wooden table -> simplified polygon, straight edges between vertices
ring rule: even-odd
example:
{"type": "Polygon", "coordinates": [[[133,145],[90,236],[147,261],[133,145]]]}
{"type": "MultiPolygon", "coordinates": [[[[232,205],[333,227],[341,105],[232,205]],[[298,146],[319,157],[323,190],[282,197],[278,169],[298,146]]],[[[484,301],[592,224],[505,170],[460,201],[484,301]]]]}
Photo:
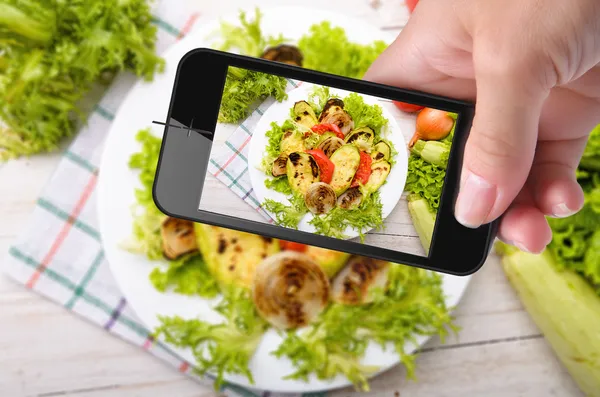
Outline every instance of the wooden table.
{"type": "MultiPolygon", "coordinates": [[[[89,324],[72,315],[63,308],[47,301],[0,276],[0,397],[38,396],[70,396],[99,397],[136,396],[210,396],[214,394],[141,350],[111,336],[97,326],[89,324]]],[[[442,346],[436,338],[429,342],[418,359],[418,382],[404,381],[404,369],[393,369],[372,381],[373,395],[410,397],[553,396],[564,397],[581,395],[528,316],[507,281],[496,258],[492,256],[474,278],[456,312],[457,322],[462,328],[458,338],[452,338],[442,346]]],[[[3,257],[12,241],[23,229],[37,197],[61,157],[53,154],[0,164],[0,253],[3,257]]],[[[304,0],[303,4],[315,4],[322,8],[335,8],[346,3],[343,12],[361,17],[396,33],[405,23],[408,15],[401,0],[370,1],[366,0],[341,1],[334,0],[328,6],[317,0],[304,0]]],[[[195,0],[204,14],[216,15],[253,2],[243,0],[212,2],[209,12],[205,5],[210,3],[195,0]]],[[[289,3],[294,1],[262,0],[260,6],[289,3]]],[[[339,397],[352,395],[352,389],[332,393],[339,397]]]]}

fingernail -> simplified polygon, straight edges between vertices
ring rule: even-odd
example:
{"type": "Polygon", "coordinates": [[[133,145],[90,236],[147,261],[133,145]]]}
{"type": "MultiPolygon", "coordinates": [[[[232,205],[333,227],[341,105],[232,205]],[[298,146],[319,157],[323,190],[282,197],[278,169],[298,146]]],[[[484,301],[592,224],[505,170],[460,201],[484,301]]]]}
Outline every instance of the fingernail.
{"type": "Polygon", "coordinates": [[[496,186],[469,171],[460,189],[455,211],[455,215],[458,222],[467,227],[474,228],[480,227],[486,219],[495,203],[496,197],[496,186]]]}
{"type": "Polygon", "coordinates": [[[552,213],[554,217],[561,218],[567,217],[573,215],[576,211],[570,210],[566,204],[567,203],[559,203],[561,204],[554,205],[552,208],[552,213]]]}
{"type": "Polygon", "coordinates": [[[531,251],[524,246],[524,245],[520,243],[515,241],[516,242],[512,242],[514,243],[512,244],[520,250],[527,253],[531,253],[531,251]]]}

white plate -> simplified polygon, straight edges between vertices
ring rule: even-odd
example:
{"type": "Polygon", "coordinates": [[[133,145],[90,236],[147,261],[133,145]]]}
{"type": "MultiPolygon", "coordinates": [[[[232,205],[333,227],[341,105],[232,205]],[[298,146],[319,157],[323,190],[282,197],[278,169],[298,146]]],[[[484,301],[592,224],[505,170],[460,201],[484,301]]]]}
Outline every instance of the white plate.
{"type": "MultiPolygon", "coordinates": [[[[290,110],[297,101],[308,99],[315,84],[304,83],[297,88],[290,91],[286,100],[281,102],[275,102],[266,110],[254,129],[248,153],[249,171],[253,190],[256,194],[260,203],[264,203],[265,199],[269,199],[289,205],[289,199],[283,194],[267,188],[264,181],[269,178],[263,171],[259,169],[265,149],[268,144],[266,132],[271,129],[270,124],[274,121],[280,125],[289,118],[290,110]]],[[[382,206],[382,214],[383,220],[390,214],[401,198],[406,181],[408,166],[408,158],[403,134],[393,115],[381,104],[379,99],[371,96],[361,95],[366,103],[370,105],[379,104],[382,109],[383,116],[388,120],[388,124],[381,130],[381,136],[392,142],[398,153],[395,157],[396,163],[392,168],[385,184],[379,189],[382,206]]],[[[309,213],[303,217],[298,226],[299,230],[307,232],[315,232],[314,226],[308,223],[314,218],[313,214],[309,213]]],[[[359,236],[359,230],[349,226],[343,232],[349,239],[359,236]]],[[[332,95],[337,95],[342,99],[352,92],[333,88],[329,90],[332,95]]],[[[366,233],[373,228],[365,228],[362,232],[366,233]]],[[[276,215],[269,213],[274,220],[276,215]]]]}
{"type": "MultiPolygon", "coordinates": [[[[135,138],[137,131],[150,126],[157,137],[162,135],[162,128],[151,124],[151,120],[164,120],[166,116],[177,65],[182,56],[193,48],[212,45],[213,40],[207,42],[205,38],[219,27],[218,21],[202,25],[168,50],[164,55],[167,61],[165,73],[156,77],[153,83],[140,82],[135,85],[122,104],[114,120],[105,144],[98,185],[98,216],[105,253],[112,273],[128,303],[147,327],[153,329],[159,325],[157,315],[180,316],[184,318],[202,318],[208,321],[217,320],[218,316],[210,308],[210,302],[198,297],[188,297],[172,293],[161,293],[154,289],[148,279],[150,273],[157,263],[149,261],[143,256],[128,253],[118,246],[131,236],[132,221],[131,207],[135,202],[134,189],[139,186],[138,175],[127,166],[131,154],[141,149],[135,138]]],[[[323,20],[330,20],[335,25],[343,27],[353,41],[367,43],[379,39],[391,42],[392,37],[360,20],[329,12],[292,7],[264,9],[262,26],[266,34],[284,33],[288,38],[295,39],[306,33],[308,27],[323,20]],[[296,16],[290,20],[289,15],[296,16]]],[[[268,353],[278,344],[279,339],[275,332],[267,332],[250,365],[256,385],[250,386],[245,377],[237,375],[227,375],[225,380],[245,387],[284,392],[306,392],[326,390],[350,385],[345,378],[339,377],[331,381],[322,381],[312,378],[309,383],[281,379],[292,370],[291,364],[284,360],[278,360],[268,353]]],[[[470,279],[444,275],[444,289],[449,306],[457,305],[470,279]]],[[[373,346],[368,351],[365,361],[387,369],[398,364],[398,359],[391,351],[385,352],[373,346]]],[[[183,358],[193,363],[194,359],[190,351],[172,348],[183,358]]],[[[237,13],[222,19],[238,24],[237,13]]],[[[428,338],[416,338],[421,345],[428,338]]]]}

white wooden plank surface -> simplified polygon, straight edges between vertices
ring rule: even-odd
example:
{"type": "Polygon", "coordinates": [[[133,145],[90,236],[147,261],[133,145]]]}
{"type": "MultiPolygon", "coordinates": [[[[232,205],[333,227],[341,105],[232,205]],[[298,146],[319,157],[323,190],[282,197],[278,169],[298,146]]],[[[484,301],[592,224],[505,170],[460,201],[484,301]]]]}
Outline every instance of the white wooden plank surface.
{"type": "MultiPolygon", "coordinates": [[[[46,301],[0,276],[0,397],[38,396],[72,396],[95,397],[150,396],[206,397],[216,395],[213,391],[203,387],[139,349],[109,335],[101,329],[74,316],[61,307],[46,301]]],[[[491,257],[481,271],[477,273],[456,313],[457,321],[463,328],[458,338],[452,338],[443,346],[435,339],[428,343],[418,360],[417,383],[403,380],[404,372],[401,368],[393,369],[372,381],[372,395],[428,397],[451,396],[581,396],[576,387],[526,314],[503,274],[496,257],[491,257]]],[[[0,164],[0,261],[7,251],[10,243],[20,232],[34,206],[37,197],[61,157],[55,154],[0,164]]],[[[401,0],[352,0],[335,0],[325,3],[314,0],[305,0],[301,4],[341,10],[345,13],[358,16],[394,32],[404,24],[408,15],[401,0]]],[[[207,16],[221,14],[240,7],[299,4],[291,0],[241,0],[214,2],[191,0],[207,16]]],[[[351,389],[334,392],[335,397],[352,395],[351,389]]]]}

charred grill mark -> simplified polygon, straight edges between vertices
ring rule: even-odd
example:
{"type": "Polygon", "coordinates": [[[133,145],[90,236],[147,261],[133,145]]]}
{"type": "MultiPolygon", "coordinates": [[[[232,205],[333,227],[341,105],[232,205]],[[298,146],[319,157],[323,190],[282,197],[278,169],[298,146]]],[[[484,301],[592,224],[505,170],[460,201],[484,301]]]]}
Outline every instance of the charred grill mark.
{"type": "Polygon", "coordinates": [[[314,178],[318,177],[319,173],[319,169],[317,164],[313,157],[311,156],[309,156],[309,162],[311,169],[312,174],[314,178]]]}
{"type": "Polygon", "coordinates": [[[219,238],[218,247],[218,253],[221,254],[225,251],[227,247],[227,243],[226,239],[222,236],[219,238]]]}
{"type": "Polygon", "coordinates": [[[301,155],[298,153],[296,152],[289,154],[288,158],[292,163],[296,167],[299,163],[301,159],[301,155]]]}
{"type": "Polygon", "coordinates": [[[263,236],[260,237],[262,238],[264,242],[269,243],[270,243],[274,240],[271,237],[263,236]]]}
{"type": "Polygon", "coordinates": [[[377,152],[375,156],[375,160],[380,160],[384,158],[385,157],[383,153],[379,152],[377,152]]]}
{"type": "Polygon", "coordinates": [[[234,250],[237,253],[241,253],[243,251],[241,246],[239,245],[235,245],[234,250]]]}
{"type": "Polygon", "coordinates": [[[234,266],[233,264],[229,266],[228,269],[230,271],[234,271],[235,269],[235,264],[234,266]]]}

